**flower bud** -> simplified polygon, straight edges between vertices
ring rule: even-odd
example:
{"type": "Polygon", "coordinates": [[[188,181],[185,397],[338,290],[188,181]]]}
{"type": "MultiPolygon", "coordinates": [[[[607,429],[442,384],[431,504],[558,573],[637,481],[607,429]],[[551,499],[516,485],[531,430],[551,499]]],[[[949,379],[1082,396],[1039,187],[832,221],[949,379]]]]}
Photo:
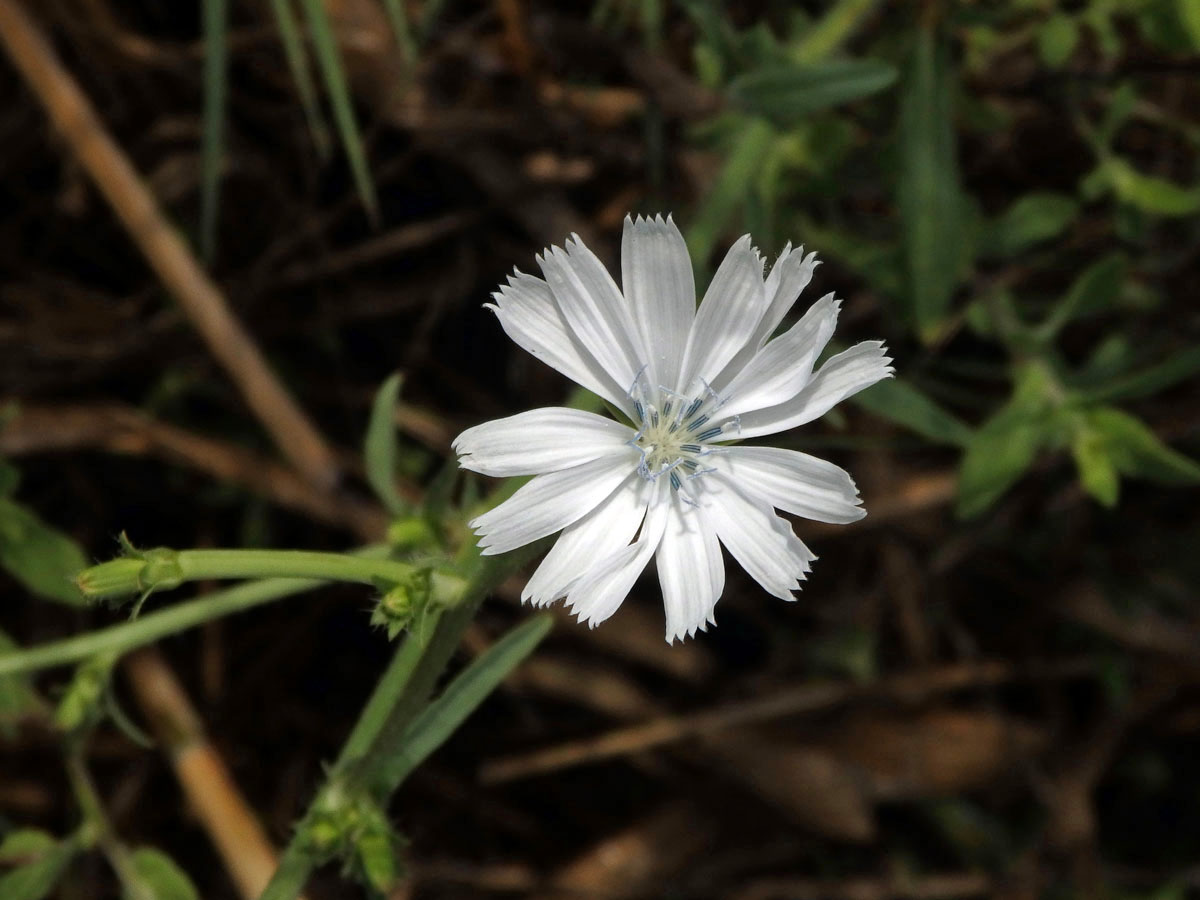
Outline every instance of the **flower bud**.
{"type": "Polygon", "coordinates": [[[418,633],[429,609],[431,577],[430,569],[420,569],[402,581],[395,583],[382,594],[371,617],[371,624],[386,629],[389,639],[394,639],[402,631],[409,628],[418,633]]]}

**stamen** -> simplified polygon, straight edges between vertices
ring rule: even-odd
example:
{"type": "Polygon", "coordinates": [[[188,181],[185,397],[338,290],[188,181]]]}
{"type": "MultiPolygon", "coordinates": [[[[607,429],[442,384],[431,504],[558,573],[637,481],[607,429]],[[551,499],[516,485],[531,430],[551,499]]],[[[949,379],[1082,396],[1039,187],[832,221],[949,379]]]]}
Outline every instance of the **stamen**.
{"type": "Polygon", "coordinates": [[[725,429],[725,425],[720,426],[715,426],[704,431],[696,436],[698,441],[706,441],[716,437],[724,433],[725,429]]]}
{"type": "Polygon", "coordinates": [[[677,473],[671,470],[670,475],[670,481],[671,485],[674,490],[678,491],[681,485],[681,481],[677,473]]]}

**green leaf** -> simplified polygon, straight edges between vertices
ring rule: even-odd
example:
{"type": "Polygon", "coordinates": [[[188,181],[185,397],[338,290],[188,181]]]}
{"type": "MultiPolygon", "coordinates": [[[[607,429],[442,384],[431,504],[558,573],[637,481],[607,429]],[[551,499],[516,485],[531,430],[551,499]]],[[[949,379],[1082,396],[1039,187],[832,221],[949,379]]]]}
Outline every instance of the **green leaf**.
{"type": "Polygon", "coordinates": [[[796,63],[811,64],[825,59],[841,46],[870,16],[879,0],[837,0],[827,8],[821,19],[810,27],[789,51],[789,55],[796,63]]]}
{"type": "Polygon", "coordinates": [[[189,876],[169,857],[160,850],[150,847],[141,847],[130,853],[130,861],[137,880],[136,891],[127,884],[125,894],[127,900],[146,900],[147,895],[154,900],[199,900],[199,895],[189,876]]]}
{"type": "Polygon", "coordinates": [[[695,213],[687,233],[687,243],[695,266],[702,267],[706,265],[714,247],[736,209],[744,203],[750,186],[756,177],[762,160],[767,154],[776,135],[774,129],[764,119],[748,119],[740,130],[733,147],[716,181],[712,186],[699,209],[695,213]]]}
{"type": "Polygon", "coordinates": [[[1042,338],[1052,338],[1059,330],[1074,319],[1108,310],[1115,305],[1120,296],[1126,276],[1127,262],[1122,254],[1114,253],[1091,265],[1078,276],[1066,294],[1051,308],[1040,329],[1042,338]]]}
{"type": "Polygon", "coordinates": [[[1012,257],[1038,243],[1051,239],[1062,233],[1078,214],[1079,205],[1075,199],[1065,194],[1048,192],[1026,194],[1011,205],[986,228],[981,243],[981,253],[997,257],[1012,257]]]}
{"type": "Polygon", "coordinates": [[[390,513],[395,516],[405,515],[409,510],[408,505],[400,495],[396,487],[397,443],[395,412],[404,377],[399,372],[389,377],[381,386],[376,394],[365,438],[364,449],[367,479],[376,494],[390,513]]]}
{"type": "MultiPolygon", "coordinates": [[[[19,674],[0,675],[0,732],[10,734],[16,721],[29,712],[39,707],[39,700],[28,676],[19,674]]],[[[0,656],[6,656],[21,649],[5,632],[0,630],[0,656]]],[[[0,864],[6,861],[3,857],[4,845],[0,845],[0,864]]]]}
{"type": "Polygon", "coordinates": [[[1107,442],[1103,434],[1085,424],[1078,429],[1072,441],[1071,450],[1084,489],[1103,506],[1111,508],[1116,505],[1119,492],[1119,475],[1109,452],[1107,442]]]}
{"type": "Polygon", "coordinates": [[[839,60],[811,65],[776,63],[757,68],[735,79],[729,86],[728,93],[730,100],[752,114],[761,115],[782,127],[789,127],[819,111],[869,96],[890,86],[897,79],[897,70],[882,60],[858,59],[854,60],[839,60]]]}
{"type": "Polygon", "coordinates": [[[1110,157],[1104,164],[1104,171],[1113,190],[1119,199],[1151,214],[1169,217],[1190,216],[1200,211],[1200,186],[1184,187],[1165,179],[1140,173],[1120,157],[1110,157]]]}
{"type": "Polygon", "coordinates": [[[200,250],[204,260],[211,261],[215,252],[221,174],[225,145],[224,137],[227,89],[227,0],[202,0],[203,35],[205,48],[203,126],[201,165],[201,211],[200,250]]]}
{"type": "Polygon", "coordinates": [[[1103,438],[1109,454],[1117,470],[1124,474],[1168,484],[1194,485],[1200,483],[1200,463],[1174,450],[1165,444],[1140,420],[1114,407],[1102,407],[1089,412],[1088,422],[1103,438]]]}
{"type": "Polygon", "coordinates": [[[1069,59],[1078,42],[1079,30],[1076,20],[1071,16],[1056,12],[1043,24],[1037,35],[1039,53],[1044,63],[1051,68],[1059,68],[1069,59]]]}
{"type": "Polygon", "coordinates": [[[35,828],[17,828],[8,832],[0,843],[0,865],[10,866],[24,863],[43,856],[59,843],[58,839],[48,832],[35,828]]]}
{"type": "Polygon", "coordinates": [[[970,442],[973,434],[971,428],[960,419],[948,412],[906,380],[897,378],[882,381],[853,397],[853,402],[879,416],[909,429],[935,443],[966,447],[970,442]]]}
{"type": "Polygon", "coordinates": [[[360,198],[372,221],[378,221],[378,204],[365,155],[350,93],[332,25],[322,0],[301,0],[312,36],[318,64],[322,73],[337,127],[360,198]]]}
{"type": "Polygon", "coordinates": [[[974,517],[984,511],[1020,479],[1033,463],[1039,451],[1052,437],[1050,410],[1050,384],[1048,375],[1038,366],[1030,365],[1020,372],[1013,398],[977,429],[968,446],[960,467],[958,482],[956,512],[962,518],[974,517]]]}
{"type": "Polygon", "coordinates": [[[410,66],[416,61],[417,51],[405,6],[404,0],[383,0],[397,46],[406,64],[410,66]]]}
{"type": "Polygon", "coordinates": [[[943,327],[962,268],[966,205],[959,187],[954,126],[951,109],[952,82],[947,49],[929,29],[920,28],[902,91],[900,118],[900,171],[898,201],[904,225],[910,316],[921,339],[929,343],[936,339],[943,327]]]}
{"type": "Polygon", "coordinates": [[[330,151],[330,140],[327,127],[320,110],[316,88],[311,72],[308,54],[298,21],[292,8],[292,0],[270,0],[290,74],[296,87],[310,132],[319,156],[326,158],[330,151]]]}
{"type": "Polygon", "coordinates": [[[1181,351],[1160,363],[1138,372],[1123,376],[1098,389],[1088,392],[1088,399],[1106,401],[1136,399],[1149,396],[1200,373],[1200,347],[1193,347],[1181,351]]]}
{"type": "Polygon", "coordinates": [[[0,564],[26,588],[33,593],[44,598],[74,606],[85,606],[85,600],[72,581],[74,575],[88,566],[88,561],[77,544],[64,534],[43,522],[36,514],[14,501],[0,498],[0,564]]]}
{"type": "Polygon", "coordinates": [[[524,660],[549,632],[553,624],[552,617],[546,614],[539,614],[515,628],[462,671],[438,698],[428,705],[407,729],[401,753],[386,762],[381,770],[380,781],[390,791],[446,741],[462,723],[490,694],[517,665],[524,660]]]}
{"type": "Polygon", "coordinates": [[[36,859],[26,863],[0,877],[0,897],[4,900],[41,900],[49,896],[65,870],[77,852],[77,844],[73,839],[55,843],[36,859]]]}
{"type": "Polygon", "coordinates": [[[1176,9],[1180,23],[1182,24],[1193,49],[1200,50],[1200,5],[1193,0],[1176,0],[1176,9]]]}

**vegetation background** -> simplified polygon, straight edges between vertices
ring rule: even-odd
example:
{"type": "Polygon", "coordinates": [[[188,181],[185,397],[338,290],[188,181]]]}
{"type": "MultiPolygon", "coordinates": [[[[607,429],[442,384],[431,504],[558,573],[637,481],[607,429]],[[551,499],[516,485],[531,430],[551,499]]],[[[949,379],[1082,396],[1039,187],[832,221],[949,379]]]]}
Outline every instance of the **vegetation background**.
{"type": "MultiPolygon", "coordinates": [[[[508,270],[576,231],[611,264],[625,213],[674,211],[703,274],[745,230],[772,259],[789,239],[823,255],[810,299],[833,289],[846,298],[838,341],[886,337],[900,376],[791,438],[855,473],[870,516],[852,527],[796,526],[821,558],[798,604],[778,604],[733,569],[715,630],[681,646],[664,645],[656,583],[647,577],[617,616],[593,632],[566,622],[397,794],[388,813],[408,843],[399,897],[1178,898],[1200,896],[1200,304],[1200,5],[1193,0],[838,1],[834,2],[325,0],[169,3],[158,0],[0,0],[0,565],[0,638],[11,651],[120,623],[124,613],[82,606],[65,576],[113,553],[122,530],[138,545],[345,548],[386,536],[390,515],[371,493],[359,449],[379,382],[402,371],[395,486],[404,501],[447,503],[453,434],[482,420],[564,400],[570,386],[510,344],[481,305],[508,270]]],[[[146,847],[133,866],[161,897],[238,897],[239,869],[270,853],[240,830],[255,816],[268,843],[285,843],[392,650],[370,622],[370,592],[344,586],[282,601],[168,637],[153,650],[0,680],[0,897],[100,898],[135,893],[112,848],[146,847]]],[[[522,616],[509,583],[468,634],[466,659],[522,616]]],[[[368,895],[328,866],[307,890],[312,899],[368,895]]]]}

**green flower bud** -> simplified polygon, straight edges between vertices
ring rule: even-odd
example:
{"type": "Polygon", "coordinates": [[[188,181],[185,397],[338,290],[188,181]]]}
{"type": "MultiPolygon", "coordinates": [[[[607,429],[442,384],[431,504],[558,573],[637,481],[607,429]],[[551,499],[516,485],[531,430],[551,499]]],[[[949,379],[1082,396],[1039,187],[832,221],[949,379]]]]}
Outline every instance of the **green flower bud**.
{"type": "Polygon", "coordinates": [[[401,631],[411,628],[415,630],[427,615],[431,593],[431,571],[423,568],[400,582],[394,584],[382,594],[371,617],[371,624],[386,629],[389,639],[394,639],[401,631]]]}
{"type": "Polygon", "coordinates": [[[75,676],[59,702],[55,712],[55,722],[64,732],[74,732],[94,724],[102,715],[104,698],[112,668],[116,661],[116,655],[105,653],[84,662],[77,668],[75,676]]]}
{"type": "Polygon", "coordinates": [[[119,558],[87,568],[76,576],[76,584],[85,597],[95,600],[124,597],[141,591],[141,574],[145,564],[141,559],[131,558],[119,558]]]}
{"type": "Polygon", "coordinates": [[[437,536],[429,523],[425,519],[416,517],[406,517],[392,522],[387,531],[387,542],[397,549],[412,550],[430,547],[437,543],[437,536]]]}

